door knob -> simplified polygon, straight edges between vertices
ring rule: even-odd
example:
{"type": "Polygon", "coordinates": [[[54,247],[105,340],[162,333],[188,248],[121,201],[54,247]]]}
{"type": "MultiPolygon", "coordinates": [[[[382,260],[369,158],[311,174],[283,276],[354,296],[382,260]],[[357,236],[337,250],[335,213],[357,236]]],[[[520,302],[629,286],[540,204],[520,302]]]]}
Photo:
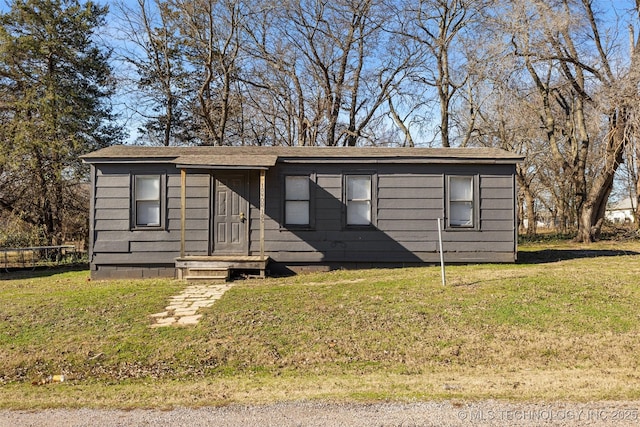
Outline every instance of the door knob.
{"type": "Polygon", "coordinates": [[[239,218],[241,222],[244,222],[246,218],[244,212],[242,212],[239,214],[239,218]]]}

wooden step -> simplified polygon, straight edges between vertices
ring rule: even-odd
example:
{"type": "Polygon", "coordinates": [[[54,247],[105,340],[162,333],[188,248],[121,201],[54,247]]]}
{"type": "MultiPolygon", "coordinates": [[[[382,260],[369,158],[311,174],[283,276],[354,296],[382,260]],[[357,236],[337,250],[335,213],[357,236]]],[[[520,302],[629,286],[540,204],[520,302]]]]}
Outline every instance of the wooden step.
{"type": "Polygon", "coordinates": [[[186,280],[211,280],[230,279],[230,270],[255,271],[259,274],[255,276],[264,278],[266,274],[266,268],[269,261],[269,257],[234,255],[226,256],[188,256],[180,258],[176,258],[175,262],[177,279],[186,280]]]}
{"type": "Polygon", "coordinates": [[[225,267],[201,267],[199,268],[188,268],[184,277],[188,281],[213,280],[221,280],[225,281],[229,279],[230,275],[230,269],[225,267]]]}

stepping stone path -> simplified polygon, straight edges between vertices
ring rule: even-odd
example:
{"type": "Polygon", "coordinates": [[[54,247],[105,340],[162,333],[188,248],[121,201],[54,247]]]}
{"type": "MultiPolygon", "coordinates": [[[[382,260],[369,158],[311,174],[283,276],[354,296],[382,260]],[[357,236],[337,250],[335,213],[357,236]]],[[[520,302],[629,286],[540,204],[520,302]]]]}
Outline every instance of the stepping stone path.
{"type": "Polygon", "coordinates": [[[190,285],[180,294],[172,297],[168,306],[164,307],[166,311],[150,315],[155,321],[150,327],[154,328],[177,325],[181,326],[186,325],[196,325],[203,314],[196,314],[199,309],[212,306],[225,292],[231,288],[231,284],[226,283],[224,284],[202,284],[190,285]]]}

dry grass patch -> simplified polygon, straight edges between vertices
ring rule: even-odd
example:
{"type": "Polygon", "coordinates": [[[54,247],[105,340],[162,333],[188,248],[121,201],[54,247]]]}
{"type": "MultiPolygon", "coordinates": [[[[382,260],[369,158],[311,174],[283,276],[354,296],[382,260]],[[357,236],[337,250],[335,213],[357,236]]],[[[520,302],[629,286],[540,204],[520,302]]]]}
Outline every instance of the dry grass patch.
{"type": "Polygon", "coordinates": [[[452,400],[461,401],[496,399],[518,402],[533,401],[564,401],[579,402],[640,400],[636,372],[628,368],[607,371],[578,369],[509,371],[452,369],[448,371],[409,375],[382,372],[359,375],[300,375],[292,376],[242,375],[229,377],[150,380],[139,380],[119,382],[74,382],[36,387],[26,387],[16,384],[6,385],[0,389],[3,408],[32,409],[67,407],[121,408],[125,409],[144,408],[171,409],[177,407],[218,406],[232,404],[266,404],[285,401],[318,400],[337,402],[410,401],[452,400]]]}

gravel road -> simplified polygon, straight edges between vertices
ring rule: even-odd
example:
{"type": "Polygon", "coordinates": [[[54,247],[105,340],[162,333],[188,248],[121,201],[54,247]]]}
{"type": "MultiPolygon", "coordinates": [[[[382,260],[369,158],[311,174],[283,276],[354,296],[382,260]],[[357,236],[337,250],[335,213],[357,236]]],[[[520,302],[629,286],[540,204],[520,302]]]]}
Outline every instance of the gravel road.
{"type": "Polygon", "coordinates": [[[79,427],[84,426],[104,426],[108,427],[137,426],[197,427],[202,426],[260,426],[297,427],[364,426],[387,427],[459,426],[463,427],[480,426],[634,426],[640,425],[639,402],[559,403],[518,404],[495,401],[462,403],[440,402],[355,404],[336,404],[312,402],[293,402],[259,406],[245,406],[233,405],[219,408],[177,409],[169,411],[149,410],[95,410],[91,409],[30,411],[0,411],[0,427],[49,426],[79,427]]]}

